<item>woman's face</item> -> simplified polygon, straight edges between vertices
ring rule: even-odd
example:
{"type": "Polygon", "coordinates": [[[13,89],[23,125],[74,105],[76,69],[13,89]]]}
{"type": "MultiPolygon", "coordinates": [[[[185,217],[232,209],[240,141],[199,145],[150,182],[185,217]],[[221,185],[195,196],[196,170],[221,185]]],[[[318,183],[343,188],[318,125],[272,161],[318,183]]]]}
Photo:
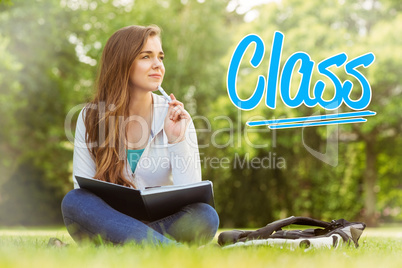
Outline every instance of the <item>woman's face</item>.
{"type": "Polygon", "coordinates": [[[163,63],[164,54],[162,48],[161,42],[159,36],[150,36],[147,40],[145,44],[140,53],[134,61],[133,64],[130,76],[130,80],[129,83],[130,87],[136,91],[140,90],[143,91],[153,91],[157,90],[158,85],[161,85],[164,76],[165,70],[163,63]]]}

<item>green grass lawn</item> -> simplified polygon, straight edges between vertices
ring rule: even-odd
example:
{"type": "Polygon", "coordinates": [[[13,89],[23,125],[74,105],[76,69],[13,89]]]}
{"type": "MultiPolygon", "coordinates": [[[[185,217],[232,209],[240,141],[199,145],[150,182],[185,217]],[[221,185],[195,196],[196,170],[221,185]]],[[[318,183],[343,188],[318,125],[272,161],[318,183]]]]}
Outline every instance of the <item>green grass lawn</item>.
{"type": "Polygon", "coordinates": [[[402,267],[402,227],[397,227],[388,228],[368,229],[361,235],[359,248],[345,246],[337,249],[318,249],[306,251],[299,249],[293,250],[270,247],[238,248],[224,250],[215,246],[216,240],[204,248],[190,247],[162,247],[158,248],[129,245],[115,247],[106,245],[98,247],[87,245],[78,247],[63,228],[35,229],[0,229],[0,267],[113,267],[232,267],[337,267],[402,267]],[[70,245],[65,248],[48,248],[47,244],[50,237],[57,237],[70,245]]]}

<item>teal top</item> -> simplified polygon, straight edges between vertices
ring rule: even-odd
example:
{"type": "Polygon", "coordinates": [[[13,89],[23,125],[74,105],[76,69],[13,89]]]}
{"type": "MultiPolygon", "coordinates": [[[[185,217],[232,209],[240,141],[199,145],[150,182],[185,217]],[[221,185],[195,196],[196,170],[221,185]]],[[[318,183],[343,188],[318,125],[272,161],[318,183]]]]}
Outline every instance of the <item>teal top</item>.
{"type": "Polygon", "coordinates": [[[127,149],[127,156],[128,162],[130,166],[133,174],[136,168],[140,158],[145,149],[144,147],[144,149],[134,150],[127,149]]]}

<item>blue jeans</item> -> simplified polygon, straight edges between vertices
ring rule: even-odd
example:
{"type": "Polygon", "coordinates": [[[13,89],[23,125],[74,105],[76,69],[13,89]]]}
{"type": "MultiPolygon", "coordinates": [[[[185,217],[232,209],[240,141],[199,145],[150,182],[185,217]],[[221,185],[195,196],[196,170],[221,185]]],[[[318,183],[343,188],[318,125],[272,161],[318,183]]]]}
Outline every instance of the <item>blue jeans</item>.
{"type": "Polygon", "coordinates": [[[184,207],[179,211],[167,217],[148,223],[143,222],[119,212],[112,208],[99,197],[84,189],[74,189],[65,196],[62,202],[61,206],[64,222],[69,233],[76,242],[80,242],[87,239],[97,243],[99,239],[116,244],[122,244],[133,241],[137,243],[168,244],[191,243],[200,244],[204,244],[212,240],[217,231],[219,223],[219,218],[214,208],[207,204],[203,203],[195,203],[184,207]]]}

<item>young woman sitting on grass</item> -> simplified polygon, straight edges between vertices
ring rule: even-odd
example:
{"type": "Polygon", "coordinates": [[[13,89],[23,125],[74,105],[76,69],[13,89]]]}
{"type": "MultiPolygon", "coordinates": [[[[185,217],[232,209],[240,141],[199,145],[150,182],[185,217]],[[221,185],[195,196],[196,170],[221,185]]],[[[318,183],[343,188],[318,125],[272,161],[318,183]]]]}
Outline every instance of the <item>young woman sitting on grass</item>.
{"type": "Polygon", "coordinates": [[[75,176],[92,178],[138,189],[155,186],[185,184],[201,181],[201,171],[196,133],[190,115],[172,93],[170,103],[163,97],[153,93],[163,81],[165,70],[163,62],[164,55],[160,37],[160,29],[156,26],[147,27],[137,26],[129,26],[119,30],[112,35],[104,47],[98,75],[96,96],[79,114],[76,128],[73,167],[74,189],[65,196],[62,203],[63,218],[68,231],[74,240],[79,242],[87,238],[96,242],[98,238],[116,244],[123,244],[127,242],[165,244],[193,243],[202,244],[213,239],[219,224],[219,218],[213,207],[203,203],[195,203],[184,207],[176,213],[152,222],[144,222],[121,213],[112,208],[101,199],[87,190],[79,188],[75,176]]]}

